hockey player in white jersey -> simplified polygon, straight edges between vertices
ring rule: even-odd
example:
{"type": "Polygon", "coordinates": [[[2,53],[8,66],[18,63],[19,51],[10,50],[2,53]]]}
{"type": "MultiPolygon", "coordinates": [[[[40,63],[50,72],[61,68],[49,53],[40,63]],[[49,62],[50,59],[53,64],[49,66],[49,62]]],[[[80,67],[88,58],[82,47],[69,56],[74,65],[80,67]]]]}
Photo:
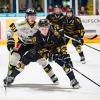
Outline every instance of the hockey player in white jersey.
{"type": "MultiPolygon", "coordinates": [[[[24,20],[22,21],[16,22],[11,24],[9,27],[7,34],[7,47],[10,52],[11,52],[10,59],[9,59],[10,61],[8,69],[8,74],[6,78],[4,80],[4,85],[7,85],[12,83],[14,79],[13,77],[10,77],[11,74],[15,68],[18,62],[25,53],[33,47],[33,42],[35,42],[35,38],[31,38],[34,34],[34,33],[38,32],[37,31],[38,26],[37,28],[36,17],[36,11],[33,9],[27,9],[26,11],[26,15],[24,20]],[[18,42],[16,47],[15,45],[15,41],[13,37],[13,36],[16,31],[18,35],[18,42]]],[[[46,59],[41,59],[38,63],[44,67],[49,67],[51,66],[47,63],[46,59]]],[[[55,76],[54,79],[50,77],[53,82],[56,83],[54,82],[58,81],[58,79],[54,73],[53,72],[52,70],[52,75],[55,76]]],[[[48,75],[50,76],[49,73],[48,75]]]]}

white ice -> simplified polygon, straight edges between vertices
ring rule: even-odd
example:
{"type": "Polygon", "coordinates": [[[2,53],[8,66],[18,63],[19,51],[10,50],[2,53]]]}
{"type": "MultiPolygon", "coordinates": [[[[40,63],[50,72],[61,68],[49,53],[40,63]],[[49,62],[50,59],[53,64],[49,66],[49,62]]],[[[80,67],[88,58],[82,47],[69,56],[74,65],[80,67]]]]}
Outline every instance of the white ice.
{"type": "MultiPolygon", "coordinates": [[[[9,53],[7,50],[6,46],[0,46],[0,100],[40,100],[100,100],[100,87],[96,85],[81,75],[75,71],[74,70],[75,75],[81,86],[81,88],[79,89],[73,89],[70,87],[70,83],[68,78],[60,66],[59,66],[53,62],[51,64],[53,68],[54,72],[55,72],[59,79],[60,85],[51,85],[53,84],[50,80],[49,78],[43,70],[41,66],[40,66],[36,63],[30,63],[30,65],[26,66],[25,70],[19,75],[16,78],[14,82],[11,87],[7,87],[6,93],[3,85],[3,80],[5,77],[7,73],[7,68],[9,60],[9,53]]],[[[94,50],[84,45],[83,48],[84,53],[86,57],[86,64],[82,64],[80,63],[80,59],[75,49],[72,45],[68,45],[68,51],[70,54],[75,68],[99,84],[100,84],[100,52],[94,50]]],[[[99,49],[100,49],[100,44],[87,44],[99,49]]]]}

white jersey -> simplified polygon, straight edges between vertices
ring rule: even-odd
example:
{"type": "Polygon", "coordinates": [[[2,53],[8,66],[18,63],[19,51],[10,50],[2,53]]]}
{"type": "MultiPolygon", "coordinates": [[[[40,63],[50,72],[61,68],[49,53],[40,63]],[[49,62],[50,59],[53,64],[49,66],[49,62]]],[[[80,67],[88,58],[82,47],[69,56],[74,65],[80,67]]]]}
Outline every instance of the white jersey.
{"type": "Polygon", "coordinates": [[[37,32],[37,26],[36,22],[32,28],[31,27],[25,19],[24,21],[16,22],[11,24],[9,27],[7,34],[7,39],[12,38],[13,38],[14,32],[17,32],[18,35],[18,39],[25,44],[32,44],[32,39],[31,38],[34,34],[35,33],[37,32]]]}

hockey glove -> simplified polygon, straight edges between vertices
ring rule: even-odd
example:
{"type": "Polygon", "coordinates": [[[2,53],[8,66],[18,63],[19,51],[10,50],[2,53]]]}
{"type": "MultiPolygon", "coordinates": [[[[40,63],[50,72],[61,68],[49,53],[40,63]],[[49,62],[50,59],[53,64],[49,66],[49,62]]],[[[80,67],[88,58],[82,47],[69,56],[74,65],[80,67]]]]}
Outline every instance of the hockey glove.
{"type": "Polygon", "coordinates": [[[80,42],[82,46],[84,43],[84,39],[82,38],[80,38],[79,42],[80,42]]]}
{"type": "Polygon", "coordinates": [[[39,51],[40,56],[46,58],[47,60],[50,56],[50,51],[44,48],[43,49],[39,51]]]}
{"type": "Polygon", "coordinates": [[[81,44],[79,45],[83,45],[84,42],[83,37],[81,37],[77,35],[73,35],[73,38],[81,43],[75,43],[76,45],[81,44]]]}
{"type": "Polygon", "coordinates": [[[8,39],[7,43],[7,47],[10,52],[10,49],[13,49],[15,46],[15,40],[13,38],[9,38],[11,39],[8,39]]]}

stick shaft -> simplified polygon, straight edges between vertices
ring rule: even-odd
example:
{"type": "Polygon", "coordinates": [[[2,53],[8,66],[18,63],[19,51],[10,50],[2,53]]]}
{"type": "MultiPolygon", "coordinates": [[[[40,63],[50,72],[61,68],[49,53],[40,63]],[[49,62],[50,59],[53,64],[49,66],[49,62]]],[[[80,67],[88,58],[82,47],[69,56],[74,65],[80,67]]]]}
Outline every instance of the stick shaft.
{"type": "Polygon", "coordinates": [[[82,73],[76,69],[75,68],[71,68],[73,69],[77,72],[83,76],[96,85],[100,87],[100,84],[97,83],[82,73]]]}

